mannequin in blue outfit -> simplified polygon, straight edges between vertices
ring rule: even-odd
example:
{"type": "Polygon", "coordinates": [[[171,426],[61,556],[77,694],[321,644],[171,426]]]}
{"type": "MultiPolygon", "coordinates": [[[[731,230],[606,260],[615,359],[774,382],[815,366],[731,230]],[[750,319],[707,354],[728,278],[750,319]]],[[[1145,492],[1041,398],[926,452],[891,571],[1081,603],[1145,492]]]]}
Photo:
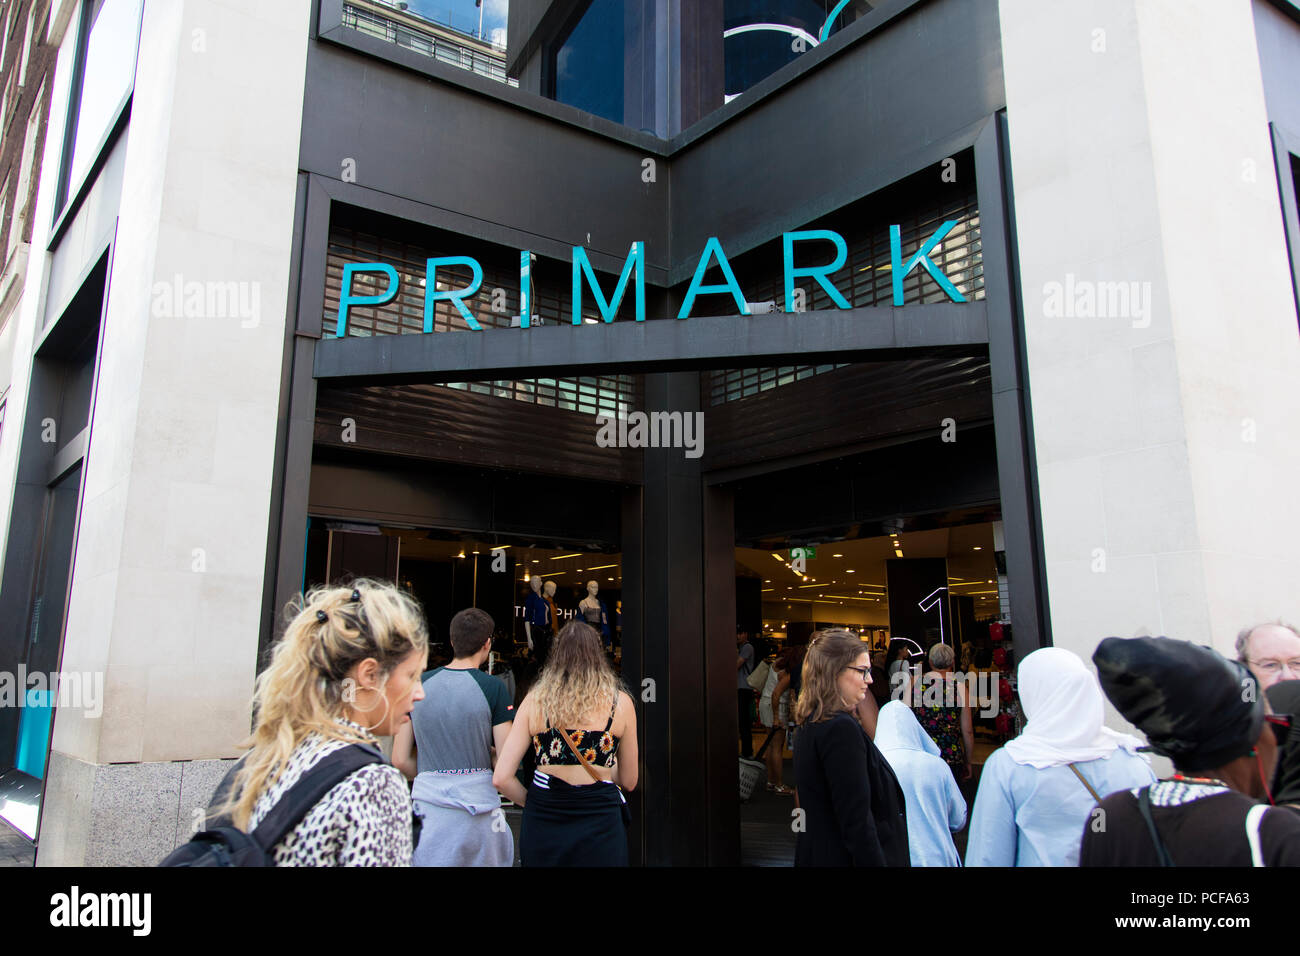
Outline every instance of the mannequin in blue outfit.
{"type": "Polygon", "coordinates": [[[548,603],[541,595],[542,583],[541,576],[533,576],[530,580],[531,591],[525,600],[525,630],[530,650],[539,666],[543,664],[549,651],[550,641],[554,628],[548,603]]]}

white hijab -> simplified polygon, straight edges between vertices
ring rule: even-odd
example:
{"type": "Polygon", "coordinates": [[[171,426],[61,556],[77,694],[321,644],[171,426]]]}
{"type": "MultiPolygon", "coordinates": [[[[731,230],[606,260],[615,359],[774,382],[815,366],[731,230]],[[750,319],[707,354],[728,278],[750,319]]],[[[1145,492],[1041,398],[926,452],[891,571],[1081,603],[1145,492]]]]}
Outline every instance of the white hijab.
{"type": "Polygon", "coordinates": [[[1109,757],[1120,747],[1134,754],[1142,741],[1130,735],[1118,733],[1104,726],[1104,699],[1096,676],[1077,655],[1063,648],[1049,647],[1037,650],[1026,656],[1019,668],[1019,695],[1027,723],[1021,735],[1007,744],[1005,749],[1014,762],[1040,769],[1109,757]]]}

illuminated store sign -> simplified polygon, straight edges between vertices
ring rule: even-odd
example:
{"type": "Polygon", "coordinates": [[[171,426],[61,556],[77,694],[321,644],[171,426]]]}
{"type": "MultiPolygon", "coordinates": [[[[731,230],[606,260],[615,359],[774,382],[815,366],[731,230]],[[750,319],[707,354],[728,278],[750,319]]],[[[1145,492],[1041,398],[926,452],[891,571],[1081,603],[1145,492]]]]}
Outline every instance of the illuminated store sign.
{"type": "MultiPolygon", "coordinates": [[[[853,308],[826,277],[844,266],[848,255],[845,239],[832,230],[808,230],[782,234],[785,311],[795,312],[795,278],[813,278],[839,309],[853,308]],[[794,267],[794,243],[817,240],[831,242],[837,250],[834,260],[825,266],[794,267]]],[[[610,300],[605,299],[583,246],[572,247],[572,323],[582,325],[582,294],[585,281],[605,323],[613,322],[634,272],[635,321],[645,321],[644,242],[633,242],[610,300]]],[[[454,305],[472,332],[483,329],[462,300],[477,293],[483,280],[483,269],[475,259],[464,256],[427,258],[425,278],[424,332],[433,332],[435,304],[447,300],[454,305]],[[459,289],[438,290],[437,269],[462,265],[472,271],[471,283],[459,289]]],[[[346,336],[349,309],[353,306],[380,306],[395,300],[401,283],[395,268],[387,263],[352,263],[344,265],[339,301],[337,337],[346,336]],[[379,294],[352,294],[352,281],[356,273],[380,273],[387,278],[387,289],[379,294]]],[[[677,318],[688,318],[698,295],[730,294],[742,316],[750,314],[743,294],[717,237],[708,238],[677,318]],[[725,279],[721,284],[704,285],[704,275],[715,260],[725,279]]],[[[948,220],[904,263],[898,224],[889,227],[893,305],[903,306],[903,279],[919,264],[953,301],[966,302],[964,296],[928,256],[958,221],[948,220]]],[[[531,252],[525,250],[520,253],[520,326],[528,327],[531,314],[530,283],[531,252]]]]}

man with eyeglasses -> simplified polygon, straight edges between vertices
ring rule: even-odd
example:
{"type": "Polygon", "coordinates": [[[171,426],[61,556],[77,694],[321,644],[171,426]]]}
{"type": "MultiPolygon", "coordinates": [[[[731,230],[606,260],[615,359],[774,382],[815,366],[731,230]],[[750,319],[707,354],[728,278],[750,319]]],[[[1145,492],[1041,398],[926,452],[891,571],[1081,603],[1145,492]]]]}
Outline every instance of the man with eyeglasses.
{"type": "Polygon", "coordinates": [[[1279,681],[1300,679],[1300,632],[1293,626],[1279,620],[1246,628],[1239,632],[1236,643],[1238,659],[1249,667],[1260,682],[1261,688],[1265,689],[1279,681]]]}

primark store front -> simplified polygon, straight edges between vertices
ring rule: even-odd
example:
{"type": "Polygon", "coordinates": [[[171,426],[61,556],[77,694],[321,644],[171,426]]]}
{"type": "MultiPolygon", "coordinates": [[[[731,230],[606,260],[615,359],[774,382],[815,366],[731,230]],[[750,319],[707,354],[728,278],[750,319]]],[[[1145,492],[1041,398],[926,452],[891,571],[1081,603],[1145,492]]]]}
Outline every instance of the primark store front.
{"type": "Polygon", "coordinates": [[[522,611],[532,580],[551,582],[561,618],[576,612],[595,581],[624,679],[640,702],[644,783],[635,795],[634,857],[648,863],[738,863],[736,625],[776,646],[822,624],[848,624],[868,638],[966,639],[1002,616],[1026,650],[1044,637],[1014,296],[995,8],[981,4],[687,3],[597,2],[511,3],[504,60],[518,90],[434,59],[359,18],[358,5],[322,2],[319,40],[309,51],[302,158],[297,307],[276,561],[265,617],[307,583],[361,573],[396,577],[423,597],[436,633],[468,602],[490,610],[504,633],[524,642],[522,611]],[[943,608],[920,604],[941,588],[943,608]]]}
{"type": "MultiPolygon", "coordinates": [[[[1296,89],[1300,12],[1291,2],[1178,5],[1179,29],[1123,0],[1082,6],[1005,0],[286,0],[247,11],[140,0],[102,0],[62,44],[49,129],[69,128],[67,86],[92,81],[98,8],[140,25],[135,71],[83,186],[37,208],[31,287],[53,290],[19,322],[13,385],[4,396],[0,467],[12,488],[2,602],[6,618],[31,625],[0,638],[0,665],[104,674],[103,714],[0,711],[0,813],[37,841],[40,864],[153,863],[189,834],[186,824],[238,752],[254,680],[294,595],[313,584],[369,574],[398,580],[424,602],[439,656],[454,611],[473,604],[493,614],[502,661],[523,693],[531,606],[597,621],[638,708],[640,785],[630,796],[632,860],[653,866],[783,862],[791,805],[762,821],[736,791],[740,723],[735,636],[741,629],[769,654],[827,624],[854,628],[875,651],[900,640],[1006,650],[1008,664],[1049,643],[1087,655],[1102,637],[1146,628],[1230,647],[1240,620],[1288,615],[1297,560],[1274,541],[1300,464],[1295,266],[1300,107],[1274,91],[1296,89]],[[41,443],[46,397],[64,387],[50,355],[76,338],[74,450],[41,443]],[[188,307],[192,283],[241,283],[260,294],[260,316],[188,307]],[[1254,334],[1217,336],[1226,305],[1203,287],[1208,248],[1254,334]],[[1216,96],[1234,126],[1183,145],[1216,96]],[[1214,172],[1256,156],[1249,183],[1214,172]],[[1121,288],[1128,305],[1073,290],[1121,288]],[[1068,288],[1064,313],[1039,292],[1068,288]],[[1239,422],[1260,420],[1244,452],[1239,422]]],[[[59,136],[50,135],[44,167],[58,169],[59,136]]]]}

